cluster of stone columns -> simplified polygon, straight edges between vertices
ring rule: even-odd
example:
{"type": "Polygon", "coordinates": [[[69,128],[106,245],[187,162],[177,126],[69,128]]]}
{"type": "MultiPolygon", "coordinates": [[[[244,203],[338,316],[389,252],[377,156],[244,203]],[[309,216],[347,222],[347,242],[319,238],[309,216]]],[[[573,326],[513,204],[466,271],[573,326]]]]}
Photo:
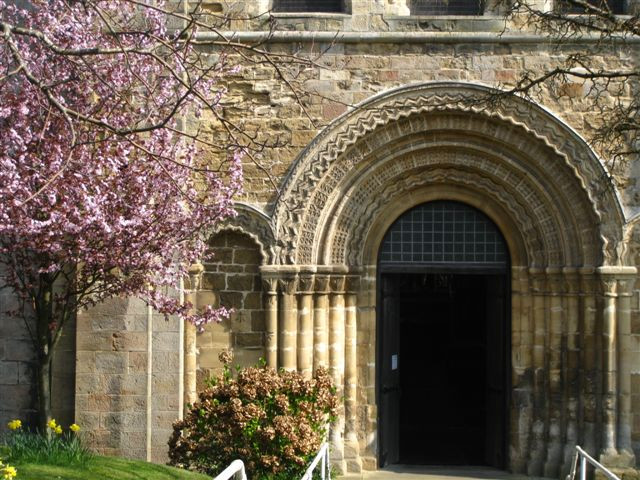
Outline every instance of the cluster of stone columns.
{"type": "Polygon", "coordinates": [[[282,368],[286,370],[297,370],[309,378],[316,369],[323,367],[328,369],[336,387],[339,398],[344,399],[338,419],[332,427],[330,434],[333,464],[340,471],[361,471],[358,451],[356,411],[357,365],[356,349],[357,325],[357,307],[356,294],[360,277],[348,275],[345,268],[310,269],[285,266],[281,267],[265,266],[261,270],[265,291],[266,336],[265,345],[267,365],[274,368],[282,368]]]}
{"type": "Polygon", "coordinates": [[[512,400],[510,461],[512,470],[536,476],[558,477],[569,468],[574,445],[578,444],[610,466],[627,467],[635,464],[631,443],[631,407],[630,387],[631,349],[630,306],[631,286],[636,274],[635,267],[565,268],[514,268],[512,272],[512,400]]]}

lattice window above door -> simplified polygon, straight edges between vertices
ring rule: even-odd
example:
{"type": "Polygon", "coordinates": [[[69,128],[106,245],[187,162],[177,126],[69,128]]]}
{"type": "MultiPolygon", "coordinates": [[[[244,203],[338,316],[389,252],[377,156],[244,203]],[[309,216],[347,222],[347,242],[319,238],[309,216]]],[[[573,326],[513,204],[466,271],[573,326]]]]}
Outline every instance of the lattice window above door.
{"type": "Polygon", "coordinates": [[[451,201],[435,201],[420,205],[406,212],[396,220],[386,233],[381,246],[380,264],[402,263],[423,264],[443,264],[490,265],[506,266],[509,260],[509,256],[503,236],[491,219],[478,210],[462,203],[451,201]]]}

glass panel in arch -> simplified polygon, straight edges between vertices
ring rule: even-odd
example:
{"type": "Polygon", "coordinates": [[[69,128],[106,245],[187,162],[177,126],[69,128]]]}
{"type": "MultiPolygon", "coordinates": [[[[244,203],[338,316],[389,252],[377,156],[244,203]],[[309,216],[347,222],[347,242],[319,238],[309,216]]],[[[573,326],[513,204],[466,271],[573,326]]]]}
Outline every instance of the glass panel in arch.
{"type": "Polygon", "coordinates": [[[504,238],[494,223],[485,214],[474,208],[462,203],[450,201],[436,201],[420,205],[406,212],[397,219],[385,234],[380,251],[380,263],[441,264],[486,264],[506,266],[509,258],[504,238]]]}

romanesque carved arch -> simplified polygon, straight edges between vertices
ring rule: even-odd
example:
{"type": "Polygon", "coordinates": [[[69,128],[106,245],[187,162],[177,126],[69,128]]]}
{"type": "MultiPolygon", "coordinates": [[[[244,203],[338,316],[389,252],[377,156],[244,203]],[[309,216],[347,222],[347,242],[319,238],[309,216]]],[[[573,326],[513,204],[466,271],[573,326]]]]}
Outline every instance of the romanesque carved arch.
{"type": "MultiPolygon", "coordinates": [[[[584,141],[566,125],[545,110],[523,99],[512,98],[497,106],[478,108],[469,100],[488,93],[488,87],[458,83],[430,83],[399,88],[374,97],[332,124],[303,151],[291,170],[274,211],[273,222],[277,238],[275,264],[361,264],[365,259],[353,257],[354,234],[347,232],[350,218],[360,218],[365,222],[375,216],[375,195],[369,196],[368,207],[360,194],[367,178],[378,194],[396,183],[410,163],[413,174],[423,179],[422,188],[434,184],[427,175],[438,163],[416,164],[417,153],[428,159],[436,159],[436,150],[454,152],[460,158],[477,158],[467,165],[459,164],[455,167],[456,177],[440,172],[440,184],[463,185],[476,192],[485,191],[508,212],[522,237],[528,237],[527,231],[538,233],[526,241],[526,264],[539,266],[620,264],[617,246],[622,239],[623,214],[606,170],[584,141]],[[532,216],[518,219],[517,208],[529,210],[532,216]],[[385,175],[385,169],[398,169],[397,176],[385,175]],[[404,167],[391,159],[403,159],[404,167]],[[338,218],[347,222],[341,228],[338,218]]],[[[371,228],[357,224],[354,230],[371,228]]],[[[411,188],[416,189],[420,182],[414,181],[411,188]]]]}
{"type": "Polygon", "coordinates": [[[215,228],[211,233],[213,235],[221,231],[235,231],[246,234],[254,240],[258,246],[263,259],[268,264],[273,263],[275,258],[274,247],[276,243],[275,236],[270,219],[261,211],[253,206],[240,202],[236,202],[235,207],[237,215],[217,224],[215,228]]]}

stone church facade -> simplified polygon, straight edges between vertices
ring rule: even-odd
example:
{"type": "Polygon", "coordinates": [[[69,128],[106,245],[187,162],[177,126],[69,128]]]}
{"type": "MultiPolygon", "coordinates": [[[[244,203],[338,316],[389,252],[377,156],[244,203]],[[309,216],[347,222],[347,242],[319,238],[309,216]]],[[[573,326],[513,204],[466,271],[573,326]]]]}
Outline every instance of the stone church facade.
{"type": "MultiPolygon", "coordinates": [[[[332,457],[338,471],[357,472],[395,463],[486,464],[535,476],[558,477],[567,471],[576,443],[617,469],[634,468],[640,449],[640,320],[638,276],[638,169],[614,164],[588,145],[598,120],[584,84],[565,84],[562,91],[543,90],[535,101],[514,97],[495,104],[475,103],[493,88],[511,84],[525,71],[543,72],[573,52],[589,51],[611,69],[637,62],[638,43],[603,46],[588,38],[554,47],[527,25],[505,25],[497,2],[476,6],[455,1],[443,5],[413,0],[356,0],[337,2],[273,2],[261,0],[243,3],[243,11],[253,15],[274,8],[275,31],[268,35],[260,18],[237,22],[239,40],[262,41],[273,51],[312,56],[321,51],[317,66],[300,72],[305,88],[314,92],[304,113],[271,71],[258,65],[245,68],[234,80],[224,114],[241,119],[247,127],[285,141],[262,158],[262,169],[248,163],[246,193],[238,203],[238,217],[219,227],[210,240],[216,258],[195,267],[179,293],[199,307],[222,304],[237,310],[229,321],[200,333],[156,314],[134,300],[117,300],[80,314],[64,350],[75,353],[75,368],[62,355],[58,361],[61,383],[71,389],[58,408],[82,425],[91,444],[102,452],[164,461],[171,424],[196,396],[204,378],[219,369],[217,354],[231,347],[237,363],[249,366],[264,357],[270,366],[310,373],[320,366],[329,368],[343,400],[340,417],[331,432],[332,457]]],[[[2,392],[27,391],[28,379],[0,374],[2,392]]],[[[0,362],[21,364],[7,348],[0,349],[0,362]]],[[[213,13],[228,7],[218,2],[204,2],[213,13]]],[[[18,404],[10,415],[28,408],[18,404]]],[[[634,3],[619,7],[632,12],[634,3]]]]}

